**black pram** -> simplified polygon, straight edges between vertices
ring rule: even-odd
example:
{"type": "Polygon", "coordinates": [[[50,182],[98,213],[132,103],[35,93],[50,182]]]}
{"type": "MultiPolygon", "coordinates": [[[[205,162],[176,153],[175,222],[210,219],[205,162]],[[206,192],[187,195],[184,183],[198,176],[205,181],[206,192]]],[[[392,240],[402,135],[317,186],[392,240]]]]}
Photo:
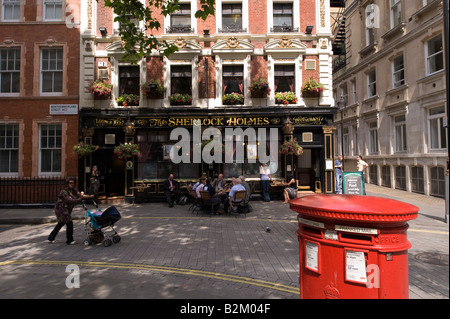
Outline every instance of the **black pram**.
{"type": "Polygon", "coordinates": [[[83,200],[83,206],[86,211],[85,222],[85,228],[87,235],[87,237],[83,244],[87,245],[96,244],[102,242],[105,247],[109,246],[113,243],[120,243],[121,237],[117,233],[113,227],[115,223],[121,219],[121,215],[114,205],[108,208],[103,212],[99,211],[97,205],[94,201],[94,204],[98,211],[93,212],[89,211],[83,200]],[[108,233],[103,231],[103,229],[109,227],[112,229],[108,233]]]}

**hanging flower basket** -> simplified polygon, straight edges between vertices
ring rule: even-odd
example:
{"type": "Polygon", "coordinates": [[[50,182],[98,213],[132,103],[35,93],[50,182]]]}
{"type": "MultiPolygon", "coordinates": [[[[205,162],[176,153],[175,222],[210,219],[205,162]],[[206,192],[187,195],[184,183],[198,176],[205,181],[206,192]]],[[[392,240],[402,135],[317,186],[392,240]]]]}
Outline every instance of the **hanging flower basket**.
{"type": "Polygon", "coordinates": [[[249,89],[252,98],[265,98],[269,95],[270,91],[269,85],[267,81],[261,78],[256,81],[251,83],[249,89]]]}
{"type": "Polygon", "coordinates": [[[122,144],[122,143],[114,148],[114,152],[120,159],[133,157],[134,156],[140,155],[139,145],[138,144],[128,143],[122,144]]]}
{"type": "Polygon", "coordinates": [[[171,105],[191,105],[192,101],[192,96],[188,94],[183,94],[175,93],[169,96],[169,100],[171,105]]]}
{"type": "Polygon", "coordinates": [[[79,155],[80,156],[87,156],[98,150],[99,146],[98,145],[86,144],[82,142],[81,142],[73,147],[73,151],[74,153],[79,155]]]}
{"type": "Polygon", "coordinates": [[[244,104],[244,97],[242,94],[238,93],[232,93],[228,94],[224,94],[222,97],[222,101],[223,105],[233,105],[244,104]]]}
{"type": "Polygon", "coordinates": [[[288,155],[296,155],[298,156],[303,154],[303,149],[298,143],[295,139],[291,139],[280,146],[279,151],[281,154],[288,155]]]}
{"type": "Polygon", "coordinates": [[[275,94],[275,103],[278,104],[285,104],[283,105],[293,104],[297,103],[298,99],[294,92],[289,92],[279,92],[275,94]]]}
{"type": "Polygon", "coordinates": [[[160,81],[153,79],[145,83],[141,88],[142,92],[145,94],[148,99],[162,99],[166,90],[166,89],[162,84],[160,81]]]}
{"type": "Polygon", "coordinates": [[[322,84],[318,82],[312,78],[311,78],[304,82],[301,91],[302,89],[302,97],[305,98],[315,98],[319,97],[324,88],[323,84],[322,84]]]}
{"type": "Polygon", "coordinates": [[[94,94],[94,98],[99,99],[106,99],[110,98],[112,89],[112,85],[101,81],[96,80],[98,81],[89,81],[89,86],[88,88],[91,93],[94,94]]]}
{"type": "Polygon", "coordinates": [[[120,96],[116,99],[118,106],[122,106],[126,107],[131,106],[138,106],[139,104],[139,96],[134,94],[124,94],[120,96]]]}

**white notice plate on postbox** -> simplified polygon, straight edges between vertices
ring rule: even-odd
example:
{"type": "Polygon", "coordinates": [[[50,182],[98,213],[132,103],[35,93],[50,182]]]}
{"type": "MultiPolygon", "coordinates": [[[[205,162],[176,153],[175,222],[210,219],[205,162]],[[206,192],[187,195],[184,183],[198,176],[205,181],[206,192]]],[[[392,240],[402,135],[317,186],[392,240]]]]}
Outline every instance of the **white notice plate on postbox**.
{"type": "Polygon", "coordinates": [[[319,272],[319,244],[313,242],[305,241],[305,246],[306,260],[305,267],[313,271],[318,272],[319,272]]]}
{"type": "Polygon", "coordinates": [[[349,281],[361,283],[366,284],[366,270],[365,257],[364,252],[358,251],[346,250],[346,279],[349,281]]]}

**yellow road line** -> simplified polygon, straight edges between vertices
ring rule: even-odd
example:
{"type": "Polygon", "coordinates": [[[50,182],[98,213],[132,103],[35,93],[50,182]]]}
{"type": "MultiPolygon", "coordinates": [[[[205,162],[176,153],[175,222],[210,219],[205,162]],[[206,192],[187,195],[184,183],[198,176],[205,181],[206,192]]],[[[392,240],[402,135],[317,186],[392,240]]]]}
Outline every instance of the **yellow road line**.
{"type": "Polygon", "coordinates": [[[225,274],[205,271],[163,266],[156,266],[141,264],[117,263],[96,262],[76,261],[64,261],[42,260],[14,260],[12,261],[0,262],[0,266],[11,265],[47,265],[51,266],[56,265],[62,265],[66,266],[72,264],[79,266],[92,267],[114,268],[119,269],[132,269],[152,271],[195,276],[240,283],[258,286],[266,288],[290,293],[298,295],[299,293],[299,289],[294,287],[246,277],[225,274]]]}

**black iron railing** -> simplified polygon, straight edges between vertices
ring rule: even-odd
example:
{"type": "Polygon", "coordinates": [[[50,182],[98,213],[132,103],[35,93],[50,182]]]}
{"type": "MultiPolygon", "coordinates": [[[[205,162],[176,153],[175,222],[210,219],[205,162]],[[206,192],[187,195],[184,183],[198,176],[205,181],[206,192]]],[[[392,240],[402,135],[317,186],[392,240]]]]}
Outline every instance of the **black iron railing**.
{"type": "MultiPolygon", "coordinates": [[[[60,191],[65,185],[66,177],[0,177],[0,205],[19,205],[42,204],[49,204],[56,203],[57,198],[60,191]]],[[[76,181],[78,178],[72,178],[76,181]]]]}

